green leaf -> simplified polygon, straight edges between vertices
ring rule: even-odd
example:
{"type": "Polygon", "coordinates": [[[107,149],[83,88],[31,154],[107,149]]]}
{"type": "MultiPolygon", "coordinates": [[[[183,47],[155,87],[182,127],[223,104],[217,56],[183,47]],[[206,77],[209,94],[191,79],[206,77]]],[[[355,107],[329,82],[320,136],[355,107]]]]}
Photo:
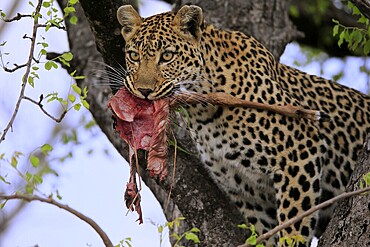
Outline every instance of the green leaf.
{"type": "Polygon", "coordinates": [[[15,169],[17,167],[18,163],[18,162],[17,158],[13,155],[13,157],[11,159],[11,164],[15,169]]]}
{"type": "Polygon", "coordinates": [[[78,21],[78,20],[77,16],[74,15],[70,17],[72,18],[69,19],[69,21],[72,25],[76,25],[78,21]]]}
{"type": "Polygon", "coordinates": [[[36,66],[33,66],[32,69],[36,71],[40,68],[36,66]]]}
{"type": "Polygon", "coordinates": [[[82,90],[81,89],[75,82],[73,85],[72,83],[72,88],[74,91],[75,92],[79,95],[81,95],[82,90]]]}
{"type": "Polygon", "coordinates": [[[42,6],[46,8],[50,7],[51,3],[49,2],[44,2],[43,1],[42,6]]]}
{"type": "Polygon", "coordinates": [[[191,232],[186,232],[185,234],[185,238],[188,240],[190,240],[194,242],[195,243],[200,243],[200,241],[197,235],[191,232]]]}
{"type": "Polygon", "coordinates": [[[162,225],[159,225],[157,228],[158,233],[162,233],[164,228],[162,225]]]}
{"type": "Polygon", "coordinates": [[[333,28],[333,37],[337,35],[338,34],[339,26],[340,25],[335,25],[333,28]]]}
{"type": "Polygon", "coordinates": [[[50,144],[46,144],[42,145],[40,149],[43,154],[47,156],[49,153],[50,152],[54,149],[53,148],[50,144]]]}
{"type": "Polygon", "coordinates": [[[30,86],[34,87],[34,78],[30,76],[29,76],[27,81],[29,81],[27,82],[31,85],[30,86]]]}
{"type": "Polygon", "coordinates": [[[46,70],[51,70],[53,66],[52,64],[55,63],[53,61],[49,61],[47,62],[46,62],[44,66],[46,70]]]}
{"type": "Polygon", "coordinates": [[[289,14],[293,17],[298,18],[299,16],[299,10],[297,6],[295,5],[290,5],[289,12],[289,14]]]}
{"type": "Polygon", "coordinates": [[[194,227],[189,231],[194,232],[200,232],[200,229],[199,229],[195,227],[194,227]]]}
{"type": "Polygon", "coordinates": [[[30,2],[29,0],[28,4],[33,7],[34,7],[34,5],[31,0],[30,2]]]}
{"type": "Polygon", "coordinates": [[[78,0],[69,0],[68,3],[68,4],[73,5],[74,5],[80,1],[78,0]]]}
{"type": "Polygon", "coordinates": [[[174,238],[177,240],[180,240],[180,236],[176,233],[173,233],[172,236],[174,238]]]}
{"type": "Polygon", "coordinates": [[[8,42],[7,41],[3,41],[5,42],[0,43],[0,46],[6,46],[4,45],[8,42]]]}
{"type": "Polygon", "coordinates": [[[35,174],[34,176],[33,174],[33,182],[37,184],[42,184],[43,182],[43,180],[41,176],[35,174]]]}
{"type": "Polygon", "coordinates": [[[85,76],[74,76],[73,78],[76,80],[86,79],[85,78],[85,76]]]}
{"type": "Polygon", "coordinates": [[[7,201],[4,202],[0,204],[0,209],[3,209],[7,201]]]}
{"type": "Polygon", "coordinates": [[[30,181],[31,177],[32,179],[32,174],[27,171],[26,174],[26,180],[29,181],[30,181]]]}
{"type": "Polygon", "coordinates": [[[71,61],[73,58],[73,54],[70,52],[65,52],[67,53],[64,53],[60,56],[66,61],[71,61]]]}
{"type": "Polygon", "coordinates": [[[368,25],[369,21],[369,19],[368,19],[364,16],[362,15],[358,20],[357,22],[359,23],[368,25]]]}
{"type": "Polygon", "coordinates": [[[249,243],[251,245],[256,245],[257,241],[257,239],[256,235],[251,235],[246,241],[246,243],[249,243]]]}
{"type": "Polygon", "coordinates": [[[37,168],[39,165],[40,161],[38,157],[34,155],[31,155],[30,157],[30,161],[33,167],[37,168]]]}
{"type": "Polygon", "coordinates": [[[77,103],[79,104],[76,104],[73,106],[76,111],[79,111],[81,107],[81,104],[77,103]]]}
{"type": "Polygon", "coordinates": [[[75,12],[75,8],[71,6],[68,6],[64,8],[65,17],[66,16],[67,16],[71,13],[75,12]]]}
{"type": "Polygon", "coordinates": [[[367,56],[370,52],[370,40],[367,40],[367,41],[364,46],[363,51],[364,51],[364,55],[367,56]]]}
{"type": "Polygon", "coordinates": [[[68,98],[73,104],[76,100],[76,97],[72,94],[70,94],[69,93],[68,98]]]}
{"type": "Polygon", "coordinates": [[[89,104],[86,100],[82,100],[81,102],[83,106],[87,109],[89,109],[89,104]]]}
{"type": "Polygon", "coordinates": [[[247,225],[245,223],[237,225],[238,228],[244,229],[248,229],[247,225]]]}
{"type": "Polygon", "coordinates": [[[342,31],[339,36],[338,44],[339,48],[343,43],[344,37],[344,31],[342,31]]]}
{"type": "Polygon", "coordinates": [[[5,156],[5,153],[1,153],[3,154],[0,154],[0,160],[3,160],[5,156]]]}
{"type": "Polygon", "coordinates": [[[335,19],[332,19],[332,22],[336,23],[334,24],[339,24],[339,21],[335,19]]]}
{"type": "Polygon", "coordinates": [[[362,37],[363,37],[360,31],[356,30],[357,31],[353,31],[353,39],[354,39],[356,43],[360,43],[362,41],[362,37]]]}

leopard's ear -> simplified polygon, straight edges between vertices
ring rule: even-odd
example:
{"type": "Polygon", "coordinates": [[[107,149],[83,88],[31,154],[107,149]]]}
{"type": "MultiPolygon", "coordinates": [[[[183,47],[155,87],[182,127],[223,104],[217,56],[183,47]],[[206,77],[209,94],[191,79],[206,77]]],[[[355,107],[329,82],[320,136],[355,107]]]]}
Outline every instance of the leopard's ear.
{"type": "Polygon", "coordinates": [[[131,39],[139,27],[142,21],[141,17],[140,16],[136,10],[130,5],[122,5],[117,11],[117,18],[119,22],[122,26],[121,33],[126,42],[131,39]]]}
{"type": "Polygon", "coordinates": [[[201,8],[197,6],[193,5],[186,5],[181,8],[177,13],[173,20],[172,24],[175,29],[179,34],[188,39],[191,40],[199,41],[201,36],[201,27],[203,24],[203,13],[201,8]]]}

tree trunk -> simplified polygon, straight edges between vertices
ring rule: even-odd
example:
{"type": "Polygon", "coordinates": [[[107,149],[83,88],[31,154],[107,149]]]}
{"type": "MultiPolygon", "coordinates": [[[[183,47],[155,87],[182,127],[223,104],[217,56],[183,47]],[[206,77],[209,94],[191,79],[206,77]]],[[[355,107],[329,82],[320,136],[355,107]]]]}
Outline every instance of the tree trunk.
{"type": "MultiPolygon", "coordinates": [[[[162,206],[167,220],[171,221],[180,214],[186,217],[186,221],[189,225],[200,228],[202,246],[236,246],[244,242],[246,236],[246,232],[237,228],[237,224],[243,222],[243,218],[233,203],[218,189],[201,163],[197,155],[191,155],[178,151],[177,156],[177,164],[175,182],[171,181],[170,177],[163,183],[151,178],[145,168],[146,164],[143,153],[140,153],[141,177],[154,194],[162,206]],[[170,186],[173,182],[173,186],[169,206],[165,208],[170,186]]],[[[86,75],[86,79],[78,82],[81,87],[88,86],[88,100],[90,104],[90,110],[99,126],[122,156],[128,159],[128,150],[127,146],[113,129],[110,111],[106,109],[107,103],[112,94],[110,87],[100,85],[102,78],[101,72],[104,68],[102,61],[112,66],[119,64],[124,64],[124,42],[120,35],[120,27],[116,19],[116,11],[122,2],[118,0],[80,0],[82,8],[78,7],[76,15],[80,18],[76,26],[67,23],[67,30],[71,50],[74,55],[72,66],[81,75],[86,75]]],[[[276,57],[280,56],[288,42],[297,37],[297,33],[288,18],[289,3],[279,0],[249,1],[242,0],[236,1],[214,1],[206,0],[191,2],[204,8],[207,21],[221,27],[240,30],[256,37],[273,52],[276,57]]],[[[175,133],[179,145],[192,153],[196,153],[194,145],[185,130],[180,130],[175,133]]],[[[173,157],[170,157],[168,167],[171,175],[173,157]]],[[[62,8],[68,0],[58,0],[62,8]]],[[[169,150],[172,155],[174,150],[169,150]]]]}
{"type": "MultiPolygon", "coordinates": [[[[320,239],[318,247],[325,247],[329,246],[336,247],[350,247],[354,246],[359,247],[365,247],[370,246],[370,239],[369,235],[370,231],[370,193],[354,197],[339,202],[335,210],[333,217],[326,230],[320,239]]],[[[361,157],[354,171],[347,187],[347,191],[354,191],[359,189],[363,174],[370,172],[370,136],[369,134],[364,145],[361,157]]]]}

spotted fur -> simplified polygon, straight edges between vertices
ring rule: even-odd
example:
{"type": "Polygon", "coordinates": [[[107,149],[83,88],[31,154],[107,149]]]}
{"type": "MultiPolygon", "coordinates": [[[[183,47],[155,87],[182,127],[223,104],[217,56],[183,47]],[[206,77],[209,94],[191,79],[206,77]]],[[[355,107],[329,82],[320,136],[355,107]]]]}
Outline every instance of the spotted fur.
{"type": "MultiPolygon", "coordinates": [[[[192,137],[196,144],[202,160],[221,189],[229,195],[244,216],[246,221],[255,225],[257,232],[261,234],[343,191],[353,170],[359,151],[370,126],[370,99],[364,94],[329,80],[307,74],[277,62],[271,53],[260,43],[253,38],[242,33],[220,30],[203,22],[202,10],[195,6],[185,6],[176,13],[169,12],[142,19],[131,6],[122,6],[118,12],[118,19],[122,25],[122,34],[126,42],[127,75],[123,82],[125,87],[136,96],[152,100],[182,94],[218,92],[225,92],[239,98],[269,104],[291,104],[319,110],[328,113],[333,121],[320,123],[302,119],[295,119],[271,112],[239,107],[217,107],[201,104],[195,104],[187,106],[192,137]]],[[[313,236],[320,236],[327,224],[333,209],[331,207],[311,215],[287,228],[266,243],[276,245],[278,237],[302,236],[307,240],[299,246],[308,246],[313,236]]]]}

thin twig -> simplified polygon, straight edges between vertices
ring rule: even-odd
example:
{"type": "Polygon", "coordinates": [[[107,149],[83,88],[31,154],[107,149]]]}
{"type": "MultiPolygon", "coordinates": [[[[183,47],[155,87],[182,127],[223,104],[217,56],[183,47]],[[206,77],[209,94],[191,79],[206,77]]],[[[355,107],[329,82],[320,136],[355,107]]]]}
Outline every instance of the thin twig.
{"type": "Polygon", "coordinates": [[[12,18],[9,19],[5,18],[1,19],[5,22],[11,22],[20,20],[25,17],[32,17],[32,15],[28,14],[23,14],[17,13],[17,15],[12,18]]]}
{"type": "MultiPolygon", "coordinates": [[[[271,230],[264,234],[263,234],[257,238],[256,243],[257,244],[264,240],[269,238],[271,237],[280,231],[292,225],[315,212],[321,209],[331,205],[338,201],[342,199],[344,199],[370,191],[370,186],[365,188],[358,190],[350,192],[346,192],[332,198],[317,205],[313,207],[301,214],[287,221],[282,224],[277,226],[271,230]]],[[[239,247],[251,247],[251,245],[247,243],[245,244],[237,246],[239,247]]]]}
{"type": "Polygon", "coordinates": [[[42,100],[41,96],[39,101],[32,100],[34,99],[24,96],[22,98],[31,102],[35,104],[40,108],[43,113],[56,122],[59,123],[62,121],[65,116],[67,112],[67,110],[64,110],[61,114],[59,118],[57,118],[48,113],[43,107],[42,103],[41,105],[42,100]]]}
{"type": "Polygon", "coordinates": [[[34,201],[38,201],[50,204],[60,208],[74,215],[92,227],[98,234],[100,236],[106,247],[113,247],[113,245],[111,241],[107,235],[102,229],[95,221],[67,205],[59,203],[52,198],[51,197],[47,198],[45,198],[33,195],[26,195],[18,194],[8,195],[0,194],[0,199],[7,200],[11,200],[18,199],[23,200],[29,202],[34,201]]]}
{"type": "MultiPolygon", "coordinates": [[[[22,82],[21,89],[18,99],[16,103],[14,111],[10,120],[3,132],[0,139],[0,143],[5,140],[5,137],[10,128],[11,128],[16,117],[22,100],[24,95],[25,90],[27,83],[28,77],[30,73],[33,56],[35,50],[37,31],[38,22],[39,18],[34,18],[32,37],[29,55],[28,58],[26,65],[26,71],[22,78],[22,82]]],[[[42,0],[38,0],[38,3],[35,9],[34,15],[37,16],[40,12],[40,11],[42,4],[42,0]]]]}
{"type": "Polygon", "coordinates": [[[3,65],[3,69],[6,73],[7,72],[11,73],[19,69],[27,66],[27,64],[24,64],[20,65],[14,64],[14,68],[10,69],[4,66],[3,65]]]}

